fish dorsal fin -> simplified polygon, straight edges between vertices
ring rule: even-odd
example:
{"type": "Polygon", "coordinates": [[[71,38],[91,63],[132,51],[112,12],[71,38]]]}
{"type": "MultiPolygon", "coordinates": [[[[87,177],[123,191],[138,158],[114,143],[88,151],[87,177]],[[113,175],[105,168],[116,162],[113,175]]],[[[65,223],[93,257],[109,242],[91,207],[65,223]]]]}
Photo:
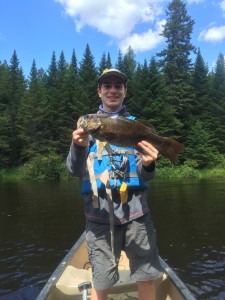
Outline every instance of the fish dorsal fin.
{"type": "Polygon", "coordinates": [[[137,121],[146,127],[148,127],[148,128],[151,132],[156,133],[156,130],[154,126],[150,124],[146,121],[141,120],[137,120],[137,121]]]}

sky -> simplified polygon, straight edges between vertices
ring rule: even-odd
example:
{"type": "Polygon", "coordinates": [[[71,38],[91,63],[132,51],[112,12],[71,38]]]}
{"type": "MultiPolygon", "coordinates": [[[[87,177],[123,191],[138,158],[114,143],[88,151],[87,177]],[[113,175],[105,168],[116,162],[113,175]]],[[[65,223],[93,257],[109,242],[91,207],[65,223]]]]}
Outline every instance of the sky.
{"type": "MultiPolygon", "coordinates": [[[[143,63],[145,58],[149,63],[151,57],[166,47],[165,41],[161,35],[163,23],[165,24],[166,16],[165,12],[170,1],[166,0],[0,0],[0,62],[6,60],[8,65],[15,49],[25,76],[29,76],[32,63],[34,59],[38,68],[42,68],[47,71],[50,64],[53,51],[55,51],[57,60],[62,50],[68,63],[70,59],[74,48],[78,63],[81,62],[87,43],[89,45],[97,67],[103,54],[110,54],[113,65],[117,62],[119,50],[124,54],[130,45],[135,53],[135,58],[137,62],[143,63]]],[[[214,67],[220,53],[225,54],[225,0],[185,0],[188,15],[195,21],[191,41],[193,45],[200,48],[202,55],[210,70],[214,67]]],[[[193,63],[196,56],[192,55],[193,63]]]]}

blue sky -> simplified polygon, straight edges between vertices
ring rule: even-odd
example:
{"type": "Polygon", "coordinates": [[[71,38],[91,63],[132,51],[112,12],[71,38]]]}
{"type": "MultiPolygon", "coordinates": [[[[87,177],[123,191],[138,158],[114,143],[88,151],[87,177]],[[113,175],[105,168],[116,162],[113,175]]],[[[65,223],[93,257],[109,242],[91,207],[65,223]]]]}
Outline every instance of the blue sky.
{"type": "MultiPolygon", "coordinates": [[[[136,55],[136,60],[142,63],[145,58],[149,61],[151,57],[165,47],[163,39],[159,34],[165,21],[165,11],[170,1],[164,0],[48,0],[0,0],[0,62],[5,60],[9,63],[15,49],[25,75],[28,75],[34,58],[38,68],[48,69],[54,50],[58,60],[61,50],[65,55],[66,59],[69,63],[74,48],[79,63],[82,59],[87,42],[89,44],[97,66],[102,56],[103,52],[110,53],[113,65],[117,60],[119,49],[124,53],[130,44],[136,55]]],[[[185,0],[188,13],[195,21],[192,37],[192,42],[196,47],[200,47],[202,54],[210,69],[214,66],[220,52],[225,53],[225,0],[185,0]]]]}

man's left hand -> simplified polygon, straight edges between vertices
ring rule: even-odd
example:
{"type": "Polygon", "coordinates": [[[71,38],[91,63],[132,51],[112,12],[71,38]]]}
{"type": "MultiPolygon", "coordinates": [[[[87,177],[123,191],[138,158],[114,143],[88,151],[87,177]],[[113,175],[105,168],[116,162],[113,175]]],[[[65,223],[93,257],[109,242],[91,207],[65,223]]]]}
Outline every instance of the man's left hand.
{"type": "Polygon", "coordinates": [[[147,167],[153,163],[158,157],[158,150],[154,147],[148,142],[144,141],[142,141],[138,143],[138,145],[142,150],[140,154],[141,154],[142,165],[146,167],[147,167]]]}

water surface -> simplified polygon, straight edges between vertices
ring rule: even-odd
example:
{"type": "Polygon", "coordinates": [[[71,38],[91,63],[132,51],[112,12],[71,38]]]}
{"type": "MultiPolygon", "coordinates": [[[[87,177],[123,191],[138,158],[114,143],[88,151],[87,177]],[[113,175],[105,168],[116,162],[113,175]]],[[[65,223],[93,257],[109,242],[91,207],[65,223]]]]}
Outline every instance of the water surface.
{"type": "MultiPolygon", "coordinates": [[[[10,300],[19,299],[35,299],[51,273],[83,231],[85,224],[82,199],[79,193],[79,184],[75,179],[69,182],[57,183],[8,183],[0,184],[0,299],[10,300]]],[[[224,180],[198,180],[168,181],[154,180],[151,184],[149,194],[149,201],[156,229],[160,254],[177,273],[199,299],[225,299],[225,238],[223,233],[225,226],[225,189],[224,180]]]]}

